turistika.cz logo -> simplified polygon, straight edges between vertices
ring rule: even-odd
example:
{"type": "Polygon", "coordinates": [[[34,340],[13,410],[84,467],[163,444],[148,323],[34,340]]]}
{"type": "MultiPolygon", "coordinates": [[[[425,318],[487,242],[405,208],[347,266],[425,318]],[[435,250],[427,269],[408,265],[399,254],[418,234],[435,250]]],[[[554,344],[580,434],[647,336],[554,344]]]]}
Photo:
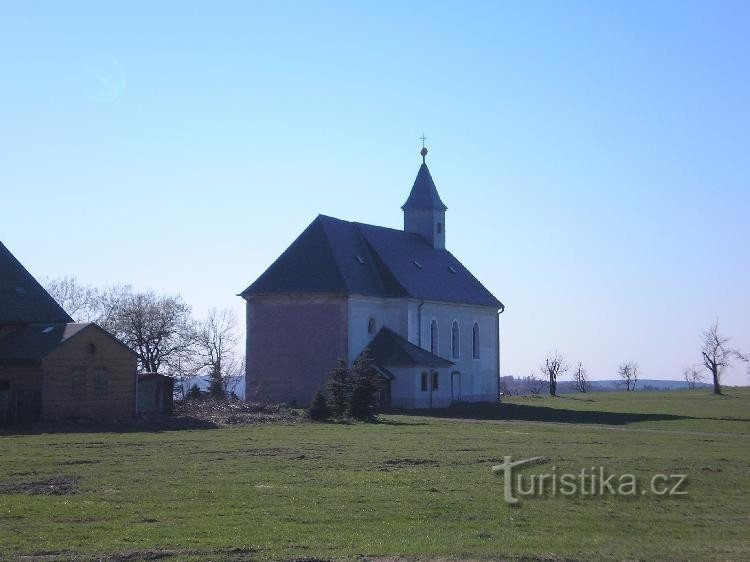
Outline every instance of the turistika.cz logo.
{"type": "Polygon", "coordinates": [[[541,474],[522,475],[517,469],[529,466],[545,464],[551,462],[545,457],[536,457],[513,461],[511,456],[505,456],[503,463],[492,467],[492,472],[502,474],[504,479],[504,499],[509,504],[519,504],[519,497],[574,496],[603,496],[607,495],[631,497],[649,494],[657,496],[686,496],[687,474],[653,474],[647,483],[633,474],[609,474],[604,467],[584,467],[578,472],[560,472],[556,466],[552,466],[549,472],[541,474]]]}

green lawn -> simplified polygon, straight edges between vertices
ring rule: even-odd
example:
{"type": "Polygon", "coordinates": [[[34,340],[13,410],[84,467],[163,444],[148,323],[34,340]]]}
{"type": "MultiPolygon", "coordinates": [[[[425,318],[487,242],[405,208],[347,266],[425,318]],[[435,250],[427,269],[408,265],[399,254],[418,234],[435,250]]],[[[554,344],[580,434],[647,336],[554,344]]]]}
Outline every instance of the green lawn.
{"type": "Polygon", "coordinates": [[[508,557],[651,559],[750,559],[750,392],[729,390],[726,396],[714,396],[705,391],[661,393],[624,393],[546,398],[515,397],[500,408],[459,408],[442,413],[459,419],[436,418],[431,415],[387,415],[381,424],[300,424],[157,432],[0,435],[0,559],[26,554],[67,560],[76,555],[136,559],[173,553],[178,558],[286,560],[295,558],[350,559],[360,556],[430,559],[494,559],[508,557]],[[634,473],[646,483],[654,473],[688,473],[687,497],[551,496],[524,499],[517,507],[503,501],[503,478],[489,469],[506,455],[521,458],[544,455],[550,463],[525,469],[523,475],[562,472],[603,465],[610,473],[634,473]],[[68,485],[75,494],[29,495],[31,484],[55,478],[68,485]]]}

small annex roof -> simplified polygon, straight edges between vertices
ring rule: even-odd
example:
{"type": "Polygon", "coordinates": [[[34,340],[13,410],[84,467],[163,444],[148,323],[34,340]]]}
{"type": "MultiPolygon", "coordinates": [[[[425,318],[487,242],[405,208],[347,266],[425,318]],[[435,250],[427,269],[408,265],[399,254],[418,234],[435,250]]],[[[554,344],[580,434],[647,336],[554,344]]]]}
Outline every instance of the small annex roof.
{"type": "Polygon", "coordinates": [[[418,367],[448,367],[454,365],[454,363],[438,356],[411,343],[395,332],[383,326],[367,347],[374,363],[382,368],[403,366],[418,367]]]}
{"type": "Polygon", "coordinates": [[[88,328],[92,328],[101,331],[131,353],[136,353],[119,340],[94,323],[69,323],[43,324],[31,324],[10,333],[0,339],[0,360],[18,360],[22,361],[39,360],[43,358],[55,349],[79,334],[88,328]]]}
{"type": "Polygon", "coordinates": [[[0,323],[29,323],[38,322],[69,323],[73,320],[0,241],[0,323]]]}

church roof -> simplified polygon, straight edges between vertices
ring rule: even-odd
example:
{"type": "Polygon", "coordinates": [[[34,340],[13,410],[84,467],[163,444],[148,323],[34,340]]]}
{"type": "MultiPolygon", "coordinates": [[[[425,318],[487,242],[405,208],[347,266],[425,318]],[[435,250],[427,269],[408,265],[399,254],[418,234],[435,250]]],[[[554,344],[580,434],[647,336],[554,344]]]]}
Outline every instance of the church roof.
{"type": "Polygon", "coordinates": [[[408,199],[402,207],[402,210],[439,210],[444,211],[448,209],[441,200],[429,170],[426,164],[422,162],[408,199]]]}
{"type": "Polygon", "coordinates": [[[240,294],[244,297],[265,294],[327,293],[381,297],[401,297],[503,308],[502,304],[447,250],[434,248],[420,235],[399,230],[341,220],[320,214],[272,265],[252,284],[240,294]]]}
{"type": "Polygon", "coordinates": [[[0,323],[17,323],[48,322],[65,323],[72,322],[71,318],[0,241],[0,323]]]}
{"type": "Polygon", "coordinates": [[[380,367],[397,366],[447,367],[455,364],[409,342],[403,337],[384,326],[367,346],[374,363],[380,367]]]}

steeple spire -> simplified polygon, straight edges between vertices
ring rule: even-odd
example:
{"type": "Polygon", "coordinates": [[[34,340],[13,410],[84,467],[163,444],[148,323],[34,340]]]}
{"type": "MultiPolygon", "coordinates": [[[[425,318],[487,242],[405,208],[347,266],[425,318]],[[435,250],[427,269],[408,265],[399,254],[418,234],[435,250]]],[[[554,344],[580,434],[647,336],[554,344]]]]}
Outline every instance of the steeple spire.
{"type": "Polygon", "coordinates": [[[420,153],[423,159],[409,196],[402,208],[404,212],[404,231],[416,233],[422,236],[436,248],[444,249],[445,245],[445,212],[447,208],[441,200],[434,182],[425,161],[428,151],[424,145],[424,135],[420,139],[423,143],[420,153]]]}

